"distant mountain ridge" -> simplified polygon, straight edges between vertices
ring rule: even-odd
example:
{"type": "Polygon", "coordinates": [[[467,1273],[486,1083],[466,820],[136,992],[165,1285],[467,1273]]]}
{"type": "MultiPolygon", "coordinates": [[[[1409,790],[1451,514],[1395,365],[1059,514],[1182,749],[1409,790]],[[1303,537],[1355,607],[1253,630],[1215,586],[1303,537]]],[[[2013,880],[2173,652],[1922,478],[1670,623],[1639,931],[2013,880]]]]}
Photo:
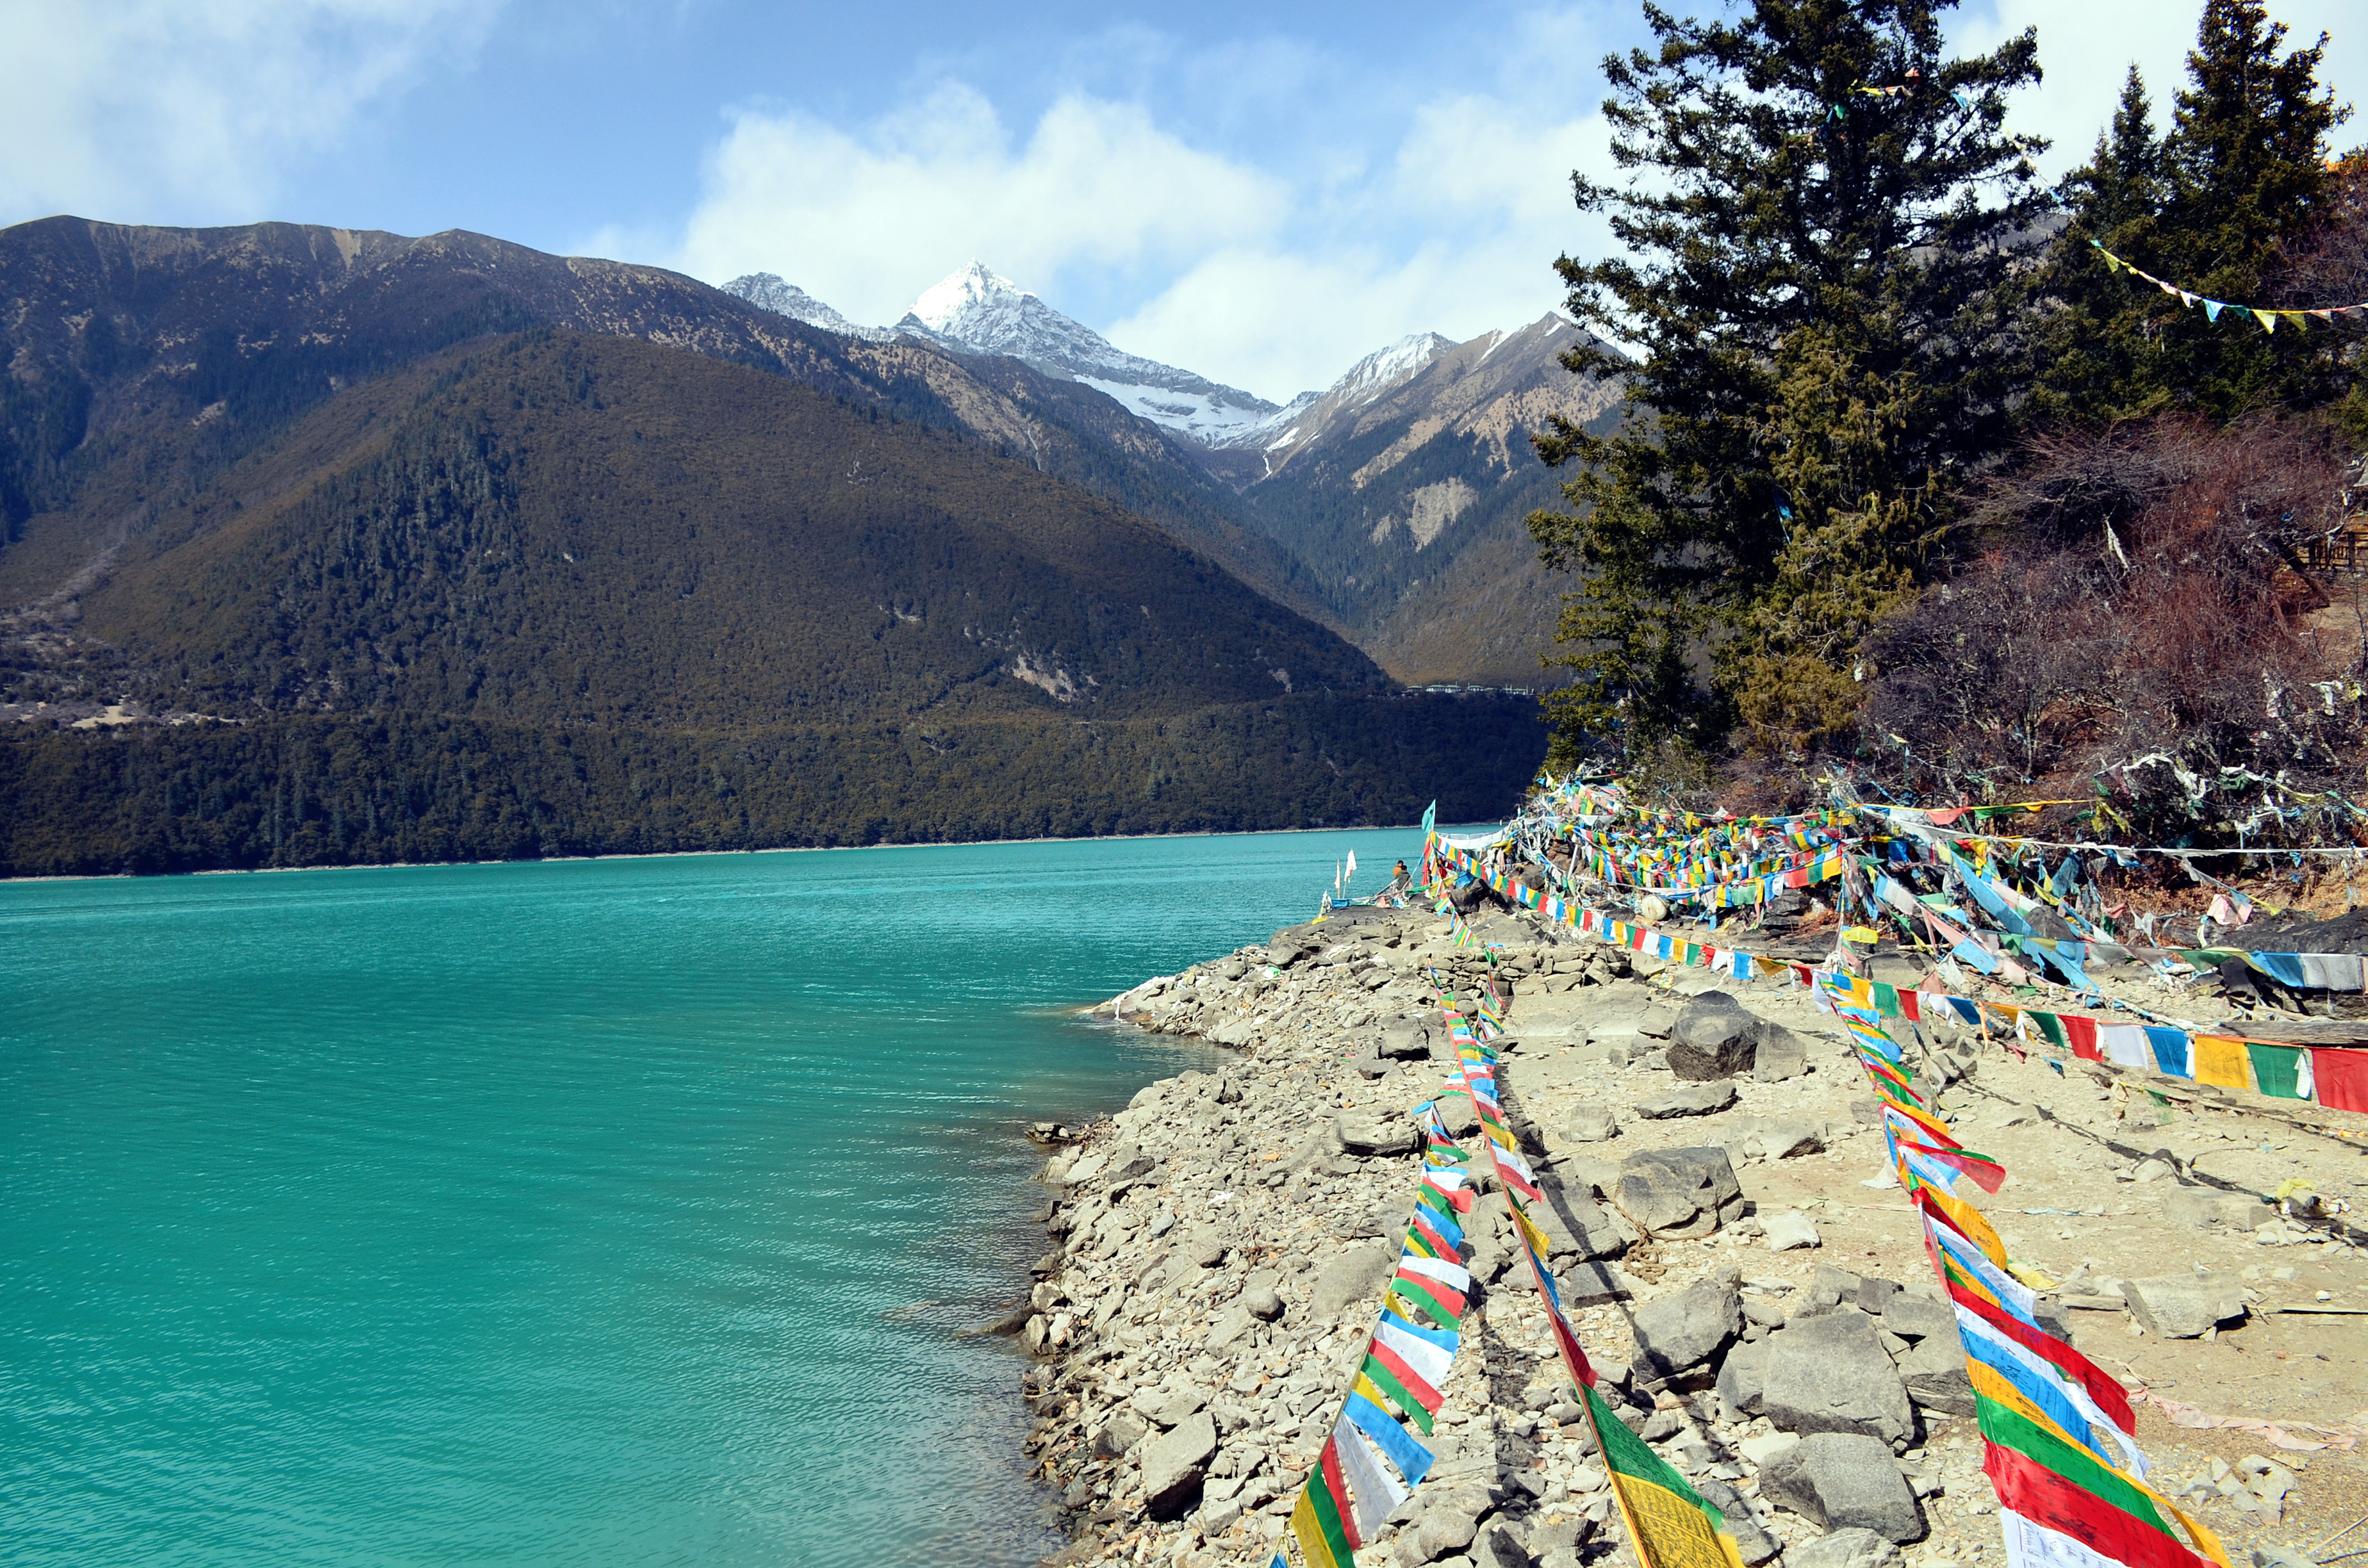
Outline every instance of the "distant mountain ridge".
{"type": "MultiPolygon", "coordinates": [[[[1128,354],[975,261],[926,291],[895,327],[864,331],[934,345],[957,357],[1008,358],[1108,394],[1129,412],[1172,433],[1185,456],[1235,494],[1241,521],[1288,556],[1279,572],[1304,607],[1327,619],[1406,682],[1532,687],[1550,680],[1538,657],[1552,645],[1560,597],[1537,566],[1524,521],[1531,511],[1561,504],[1557,479],[1534,458],[1527,437],[1554,415],[1607,429],[1622,407],[1613,384],[1572,377],[1558,358],[1578,342],[1577,329],[1558,313],[1458,343],[1436,333],[1415,333],[1360,358],[1325,390],[1303,392],[1281,408],[1186,371],[1128,354]]],[[[845,318],[770,274],[755,274],[724,286],[753,303],[785,299],[803,321],[845,318]]]]}
{"type": "Polygon", "coordinates": [[[1281,601],[1315,593],[1289,552],[1241,525],[1242,499],[1186,443],[1086,385],[1000,358],[828,332],[662,269],[550,256],[478,234],[413,237],[290,224],[172,231],[60,218],[0,230],[0,875],[1409,821],[1433,790],[1460,816],[1499,810],[1543,749],[1533,710],[1407,699],[1353,645],[1281,601]]]}
{"type": "Polygon", "coordinates": [[[960,355],[1006,357],[1093,387],[1140,417],[1201,443],[1215,445],[1249,438],[1283,411],[1271,403],[1199,375],[1122,351],[1090,329],[1053,309],[1038,296],[974,260],[922,293],[901,320],[885,329],[829,325],[845,316],[772,273],[747,274],[721,285],[725,292],[826,329],[877,340],[909,337],[960,355]]]}

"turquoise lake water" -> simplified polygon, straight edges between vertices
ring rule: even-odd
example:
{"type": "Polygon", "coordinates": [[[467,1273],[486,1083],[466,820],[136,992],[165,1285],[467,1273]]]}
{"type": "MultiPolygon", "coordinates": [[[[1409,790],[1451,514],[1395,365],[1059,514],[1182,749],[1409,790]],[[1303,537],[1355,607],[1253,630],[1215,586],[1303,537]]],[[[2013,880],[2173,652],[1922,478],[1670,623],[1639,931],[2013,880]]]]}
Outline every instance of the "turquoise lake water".
{"type": "Polygon", "coordinates": [[[1027,1121],[1082,1118],[1215,1054],[1081,1021],[1066,1009],[1307,917],[1351,846],[1367,889],[1420,838],[1402,830],[0,884],[0,1556],[14,1563],[1021,1563],[1055,1545],[1021,1464],[1018,1359],[1004,1342],[959,1333],[1008,1310],[1042,1247],[1027,1121]]]}

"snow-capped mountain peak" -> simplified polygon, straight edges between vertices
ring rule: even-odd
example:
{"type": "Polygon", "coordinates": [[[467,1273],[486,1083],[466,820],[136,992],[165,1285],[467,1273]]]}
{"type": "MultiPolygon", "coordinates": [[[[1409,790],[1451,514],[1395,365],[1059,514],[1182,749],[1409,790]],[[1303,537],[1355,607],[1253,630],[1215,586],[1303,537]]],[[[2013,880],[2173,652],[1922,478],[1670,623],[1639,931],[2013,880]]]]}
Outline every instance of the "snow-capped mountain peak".
{"type": "Polygon", "coordinates": [[[1037,297],[974,260],[922,293],[911,307],[910,313],[934,331],[957,334],[958,325],[984,316],[1020,310],[1037,297]]]}
{"type": "Polygon", "coordinates": [[[1206,444],[1220,444],[1262,424],[1279,411],[1249,393],[1120,349],[1090,329],[1053,309],[1039,297],[974,260],[922,293],[896,328],[959,353],[1007,356],[1094,387],[1140,416],[1206,444]]]}
{"type": "Polygon", "coordinates": [[[772,273],[754,273],[736,278],[720,286],[722,290],[757,306],[836,334],[879,341],[894,335],[885,329],[860,326],[825,303],[772,273]]]}

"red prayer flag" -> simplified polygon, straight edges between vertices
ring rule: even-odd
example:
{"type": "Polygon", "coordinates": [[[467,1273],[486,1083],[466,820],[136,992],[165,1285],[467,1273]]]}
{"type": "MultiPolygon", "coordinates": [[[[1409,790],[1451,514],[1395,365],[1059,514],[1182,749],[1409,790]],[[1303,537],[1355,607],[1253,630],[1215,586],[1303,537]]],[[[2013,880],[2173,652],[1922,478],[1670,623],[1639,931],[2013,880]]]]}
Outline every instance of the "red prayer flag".
{"type": "Polygon", "coordinates": [[[2312,1051],[2311,1063],[2318,1101],[2328,1108],[2351,1111],[2368,1111],[2368,1051],[2319,1047],[2312,1051]]]}

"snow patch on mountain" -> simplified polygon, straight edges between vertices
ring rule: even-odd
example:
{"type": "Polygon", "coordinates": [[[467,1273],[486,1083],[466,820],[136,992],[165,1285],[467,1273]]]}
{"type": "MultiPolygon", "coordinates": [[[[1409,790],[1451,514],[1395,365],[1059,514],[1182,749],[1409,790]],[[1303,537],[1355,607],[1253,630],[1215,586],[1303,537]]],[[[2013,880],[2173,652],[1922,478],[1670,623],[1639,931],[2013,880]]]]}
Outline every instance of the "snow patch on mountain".
{"type": "Polygon", "coordinates": [[[720,286],[721,290],[766,310],[788,316],[830,333],[882,342],[894,335],[886,329],[860,326],[831,307],[773,273],[754,273],[736,278],[720,286]]]}
{"type": "Polygon", "coordinates": [[[1281,411],[1254,395],[1178,369],[1125,352],[1010,280],[973,261],[921,294],[897,328],[958,352],[1014,357],[1039,369],[1076,380],[1110,396],[1137,415],[1210,445],[1229,444],[1239,433],[1258,426],[1281,411]]]}

